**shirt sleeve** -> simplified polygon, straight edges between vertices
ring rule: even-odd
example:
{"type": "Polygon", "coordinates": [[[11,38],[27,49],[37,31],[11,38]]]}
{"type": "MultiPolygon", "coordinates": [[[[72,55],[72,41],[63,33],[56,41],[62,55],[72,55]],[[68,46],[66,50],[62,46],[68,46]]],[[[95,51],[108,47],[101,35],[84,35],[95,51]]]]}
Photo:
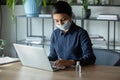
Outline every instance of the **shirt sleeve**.
{"type": "Polygon", "coordinates": [[[96,58],[93,52],[92,45],[91,41],[87,32],[87,31],[84,30],[81,35],[80,38],[81,45],[82,51],[82,57],[80,59],[80,63],[81,65],[85,65],[94,64],[96,59],[96,58]]]}
{"type": "Polygon", "coordinates": [[[51,36],[51,38],[50,42],[51,40],[50,45],[50,53],[48,57],[48,58],[50,61],[54,61],[57,60],[57,54],[56,54],[54,46],[55,46],[55,38],[54,31],[51,36]]]}

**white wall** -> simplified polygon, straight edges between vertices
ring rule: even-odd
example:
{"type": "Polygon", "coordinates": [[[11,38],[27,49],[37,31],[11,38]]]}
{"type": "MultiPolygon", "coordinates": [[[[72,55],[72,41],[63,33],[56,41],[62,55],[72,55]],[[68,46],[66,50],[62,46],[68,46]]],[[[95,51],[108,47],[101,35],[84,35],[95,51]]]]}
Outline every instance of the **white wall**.
{"type": "MultiPolygon", "coordinates": [[[[2,15],[3,20],[2,27],[2,38],[6,40],[7,41],[7,45],[6,45],[4,53],[8,55],[13,56],[13,57],[16,56],[15,51],[13,49],[12,43],[16,41],[15,38],[16,33],[15,29],[15,25],[12,21],[11,18],[11,14],[10,10],[7,6],[3,5],[2,8],[2,13],[3,17],[2,15]]],[[[24,11],[22,6],[17,6],[15,10],[15,13],[19,15],[25,14],[24,13],[24,11]]]]}
{"type": "Polygon", "coordinates": [[[112,0],[112,3],[116,5],[119,5],[120,4],[120,0],[112,0]]]}
{"type": "MultiPolygon", "coordinates": [[[[2,38],[7,40],[7,44],[5,52],[8,55],[14,57],[16,56],[16,54],[12,45],[16,40],[16,29],[15,31],[16,27],[15,24],[12,23],[10,15],[11,15],[10,11],[7,6],[2,6],[3,20],[3,22],[2,27],[3,25],[2,34],[2,38]]],[[[85,30],[86,28],[89,33],[90,34],[99,34],[105,37],[106,41],[107,39],[107,22],[102,21],[98,22],[100,21],[87,21],[85,27],[86,25],[85,30]]],[[[120,7],[107,7],[103,6],[105,7],[99,6],[92,6],[88,7],[92,10],[92,12],[91,16],[96,17],[98,14],[105,13],[119,14],[120,16],[120,7]]],[[[26,22],[25,18],[19,18],[18,21],[18,34],[19,32],[18,37],[18,39],[23,39],[26,35],[26,22]]],[[[34,29],[33,34],[37,35],[41,33],[41,20],[39,19],[33,19],[32,22],[33,20],[33,25],[34,29]]],[[[45,27],[45,36],[47,36],[47,38],[50,38],[51,32],[52,34],[52,29],[51,20],[46,20],[45,27]]],[[[15,10],[15,14],[18,15],[25,15],[23,6],[19,5],[17,6],[16,6],[15,10]]],[[[73,12],[74,12],[76,16],[81,16],[81,7],[79,6],[72,6],[73,10],[73,12]]],[[[119,29],[120,23],[120,22],[117,22],[117,30],[116,28],[117,32],[116,33],[117,41],[120,41],[119,35],[120,35],[119,29]]],[[[111,33],[112,37],[110,38],[112,42],[113,38],[113,33],[112,31],[113,29],[111,25],[111,33]]],[[[79,25],[82,23],[79,21],[77,21],[77,24],[79,25]]],[[[111,24],[113,24],[112,22],[111,24]]]]}

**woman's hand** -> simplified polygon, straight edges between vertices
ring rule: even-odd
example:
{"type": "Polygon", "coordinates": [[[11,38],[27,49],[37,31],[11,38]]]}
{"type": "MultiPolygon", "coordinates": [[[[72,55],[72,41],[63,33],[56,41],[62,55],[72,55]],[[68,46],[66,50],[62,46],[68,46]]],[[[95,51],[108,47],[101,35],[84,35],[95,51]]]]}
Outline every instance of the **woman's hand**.
{"type": "Polygon", "coordinates": [[[75,61],[73,60],[69,60],[59,59],[61,60],[56,60],[54,64],[54,66],[61,67],[67,67],[75,64],[75,61]]]}

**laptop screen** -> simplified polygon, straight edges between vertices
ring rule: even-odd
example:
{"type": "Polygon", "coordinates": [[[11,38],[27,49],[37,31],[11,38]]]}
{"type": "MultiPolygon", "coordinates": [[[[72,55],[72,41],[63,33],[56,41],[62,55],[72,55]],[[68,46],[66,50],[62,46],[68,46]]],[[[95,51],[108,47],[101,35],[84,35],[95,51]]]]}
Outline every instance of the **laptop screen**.
{"type": "Polygon", "coordinates": [[[14,44],[16,43],[13,44],[18,55],[18,56],[20,59],[23,65],[26,66],[37,68],[45,70],[53,71],[52,66],[51,68],[50,60],[49,62],[48,57],[46,53],[44,48],[40,47],[31,46],[19,44],[14,44]]]}

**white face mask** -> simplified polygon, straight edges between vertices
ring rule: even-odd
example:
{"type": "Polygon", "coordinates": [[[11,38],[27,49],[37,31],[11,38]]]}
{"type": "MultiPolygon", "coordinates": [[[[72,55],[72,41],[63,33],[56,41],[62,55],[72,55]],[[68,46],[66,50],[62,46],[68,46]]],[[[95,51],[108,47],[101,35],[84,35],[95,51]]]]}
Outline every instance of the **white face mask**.
{"type": "Polygon", "coordinates": [[[65,30],[69,29],[71,25],[71,24],[70,20],[69,22],[64,23],[66,24],[60,25],[56,25],[57,29],[58,27],[59,29],[64,31],[65,30]]]}

